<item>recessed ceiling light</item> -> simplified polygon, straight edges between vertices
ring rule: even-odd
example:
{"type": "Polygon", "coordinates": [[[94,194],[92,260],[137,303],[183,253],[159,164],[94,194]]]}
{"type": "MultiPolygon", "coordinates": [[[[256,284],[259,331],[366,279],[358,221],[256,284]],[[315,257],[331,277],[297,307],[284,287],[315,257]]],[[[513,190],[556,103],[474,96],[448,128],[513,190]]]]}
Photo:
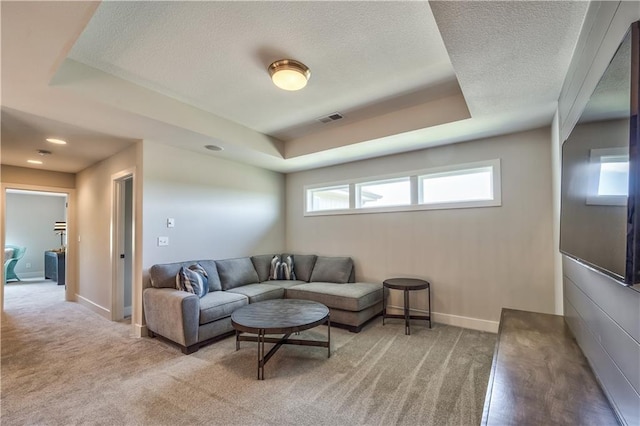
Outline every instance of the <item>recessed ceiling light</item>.
{"type": "Polygon", "coordinates": [[[55,138],[47,138],[46,141],[48,141],[48,142],[60,145],[65,145],[68,143],[64,140],[55,138]]]}
{"type": "Polygon", "coordinates": [[[44,163],[43,162],[38,160],[31,160],[31,159],[26,161],[31,164],[36,164],[40,165],[44,163]]]}
{"type": "Polygon", "coordinates": [[[222,151],[224,148],[220,146],[216,145],[205,145],[204,147],[209,150],[214,151],[222,151]]]}
{"type": "Polygon", "coordinates": [[[307,66],[298,61],[290,59],[282,59],[274,62],[267,68],[274,84],[278,87],[284,90],[291,91],[299,90],[305,87],[310,76],[311,72],[307,66]]]}

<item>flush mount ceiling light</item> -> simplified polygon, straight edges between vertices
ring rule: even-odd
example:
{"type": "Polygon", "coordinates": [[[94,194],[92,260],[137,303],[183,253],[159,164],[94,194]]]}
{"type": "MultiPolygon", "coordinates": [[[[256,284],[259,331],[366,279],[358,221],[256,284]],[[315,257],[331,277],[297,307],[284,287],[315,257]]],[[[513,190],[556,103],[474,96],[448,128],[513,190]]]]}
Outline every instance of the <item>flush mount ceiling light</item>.
{"type": "Polygon", "coordinates": [[[267,68],[274,84],[278,87],[284,90],[293,91],[299,90],[305,87],[309,78],[311,73],[308,67],[298,61],[290,59],[282,59],[274,62],[267,68]]]}
{"type": "Polygon", "coordinates": [[[62,145],[66,145],[68,143],[64,140],[55,138],[47,138],[46,141],[47,141],[54,144],[62,145]]]}
{"type": "Polygon", "coordinates": [[[222,151],[224,148],[220,146],[216,145],[205,145],[204,147],[209,150],[217,152],[218,151],[222,151]]]}

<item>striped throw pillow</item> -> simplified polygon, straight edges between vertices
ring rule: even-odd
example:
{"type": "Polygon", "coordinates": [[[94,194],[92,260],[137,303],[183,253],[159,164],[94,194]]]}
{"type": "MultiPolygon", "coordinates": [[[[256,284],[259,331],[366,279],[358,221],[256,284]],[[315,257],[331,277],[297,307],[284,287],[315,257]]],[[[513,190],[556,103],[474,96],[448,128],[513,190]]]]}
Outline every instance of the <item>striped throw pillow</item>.
{"type": "Polygon", "coordinates": [[[270,272],[269,276],[269,280],[296,280],[294,269],[293,256],[287,255],[283,260],[281,256],[277,255],[272,258],[270,272]]]}
{"type": "Polygon", "coordinates": [[[183,266],[176,276],[176,289],[195,294],[200,298],[207,294],[209,286],[208,283],[208,275],[202,266],[198,263],[191,265],[187,268],[183,266]]]}

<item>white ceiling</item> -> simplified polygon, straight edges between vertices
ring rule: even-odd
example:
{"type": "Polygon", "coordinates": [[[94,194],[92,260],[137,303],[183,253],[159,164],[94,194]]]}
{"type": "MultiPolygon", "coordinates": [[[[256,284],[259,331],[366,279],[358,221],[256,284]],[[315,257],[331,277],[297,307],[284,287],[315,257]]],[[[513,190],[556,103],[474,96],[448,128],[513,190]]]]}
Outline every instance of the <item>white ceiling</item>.
{"type": "MultiPolygon", "coordinates": [[[[2,2],[2,164],[26,166],[24,157],[36,137],[62,131],[61,126],[86,132],[78,139],[95,148],[96,156],[111,155],[133,141],[142,139],[288,172],[549,125],[587,8],[588,2],[446,2],[106,2],[99,5],[87,2],[2,2]],[[270,83],[266,69],[271,61],[289,57],[303,62],[313,70],[308,86],[300,92],[282,92],[270,83]],[[329,124],[319,124],[316,118],[338,111],[346,118],[329,124]],[[225,151],[215,154],[203,149],[206,144],[224,145],[225,151]]],[[[62,152],[58,155],[69,162],[44,166],[51,170],[76,172],[87,166],[62,152]]]]}

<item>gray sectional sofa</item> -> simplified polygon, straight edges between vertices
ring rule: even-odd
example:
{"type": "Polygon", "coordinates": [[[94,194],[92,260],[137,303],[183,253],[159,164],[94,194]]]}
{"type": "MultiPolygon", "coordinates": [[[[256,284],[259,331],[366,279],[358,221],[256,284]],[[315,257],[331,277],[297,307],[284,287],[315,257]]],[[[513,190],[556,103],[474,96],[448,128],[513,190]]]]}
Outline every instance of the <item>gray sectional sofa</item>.
{"type": "Polygon", "coordinates": [[[355,282],[355,273],[352,259],[348,257],[327,257],[311,255],[292,255],[295,280],[270,280],[272,254],[240,258],[219,260],[199,260],[155,265],[150,268],[151,287],[144,290],[143,297],[145,315],[149,336],[154,337],[158,335],[177,343],[186,355],[197,351],[201,346],[233,333],[230,317],[233,311],[245,305],[265,300],[284,298],[309,300],[320,302],[330,308],[331,323],[358,333],[365,322],[382,313],[383,288],[381,283],[355,282]],[[195,294],[176,289],[176,277],[182,266],[187,267],[198,262],[207,273],[209,291],[201,298],[195,294]]]}

